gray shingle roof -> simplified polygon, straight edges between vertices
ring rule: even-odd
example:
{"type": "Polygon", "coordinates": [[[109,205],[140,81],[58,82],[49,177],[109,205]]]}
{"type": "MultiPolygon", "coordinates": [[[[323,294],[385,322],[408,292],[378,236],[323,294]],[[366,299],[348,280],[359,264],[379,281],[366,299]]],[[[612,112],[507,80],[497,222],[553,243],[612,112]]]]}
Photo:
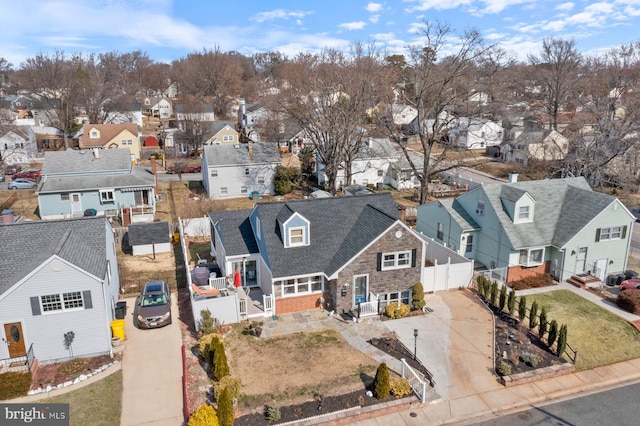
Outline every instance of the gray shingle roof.
{"type": "MultiPolygon", "coordinates": [[[[267,258],[274,278],[317,273],[323,273],[330,276],[385,231],[389,229],[398,219],[397,206],[389,193],[385,193],[358,197],[338,197],[280,202],[258,203],[255,208],[261,223],[267,258]],[[278,222],[284,211],[295,211],[310,222],[310,245],[285,248],[280,233],[278,222]]],[[[222,228],[223,242],[228,254],[247,254],[238,251],[238,241],[246,240],[251,227],[242,220],[250,214],[247,210],[235,212],[213,212],[209,214],[213,221],[219,220],[223,223],[231,220],[230,216],[236,215],[234,226],[222,228]],[[250,227],[240,229],[239,223],[250,227]]],[[[257,252],[257,245],[250,247],[252,253],[257,252]]],[[[255,245],[255,240],[251,239],[251,243],[255,245]]]]}
{"type": "Polygon", "coordinates": [[[131,246],[153,244],[166,243],[170,241],[170,230],[168,222],[155,222],[151,223],[130,224],[128,227],[128,241],[131,246]]]}
{"type": "Polygon", "coordinates": [[[107,149],[98,151],[99,158],[95,158],[92,150],[81,150],[49,151],[45,152],[42,173],[43,175],[60,174],[107,172],[119,172],[131,170],[132,165],[131,160],[130,151],[125,149],[107,149]]]}
{"type": "Polygon", "coordinates": [[[248,148],[247,144],[239,144],[233,145],[229,144],[211,145],[204,146],[204,155],[207,165],[213,167],[222,166],[245,165],[281,163],[281,156],[277,144],[269,143],[253,143],[252,148],[253,154],[249,154],[248,148]]]}
{"type": "Polygon", "coordinates": [[[593,191],[583,177],[557,179],[486,185],[482,187],[498,217],[513,248],[517,249],[529,247],[552,245],[558,247],[562,247],[579,231],[605,208],[615,201],[615,197],[593,191]],[[501,200],[503,194],[512,202],[518,195],[526,192],[536,199],[533,222],[527,223],[514,224],[504,209],[501,200]]]}
{"type": "Polygon", "coordinates": [[[212,222],[218,226],[221,238],[223,242],[226,253],[229,256],[258,253],[258,249],[252,229],[249,220],[249,216],[252,210],[250,209],[242,209],[244,210],[222,211],[209,213],[212,222]]]}
{"type": "Polygon", "coordinates": [[[101,189],[142,188],[149,188],[155,186],[155,177],[143,168],[138,166],[132,166],[130,173],[94,174],[71,176],[47,176],[43,177],[39,184],[37,193],[49,193],[66,192],[101,189]]]}
{"type": "Polygon", "coordinates": [[[473,218],[462,206],[457,199],[450,199],[442,199],[436,202],[440,203],[440,206],[443,208],[451,215],[453,220],[460,225],[463,231],[475,230],[482,229],[473,218]]]}
{"type": "Polygon", "coordinates": [[[0,240],[7,249],[0,257],[0,294],[2,294],[48,259],[55,254],[71,263],[95,276],[102,278],[106,272],[106,248],[105,227],[106,218],[102,217],[83,218],[54,221],[25,222],[6,224],[0,224],[0,240]]]}

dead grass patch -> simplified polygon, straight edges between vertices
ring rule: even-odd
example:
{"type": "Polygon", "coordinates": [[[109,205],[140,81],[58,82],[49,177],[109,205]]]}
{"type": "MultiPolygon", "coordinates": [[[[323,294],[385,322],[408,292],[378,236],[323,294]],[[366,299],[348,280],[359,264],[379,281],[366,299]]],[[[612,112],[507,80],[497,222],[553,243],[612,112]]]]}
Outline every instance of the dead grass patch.
{"type": "Polygon", "coordinates": [[[241,400],[244,409],[249,411],[262,408],[265,404],[275,399],[283,405],[290,405],[303,400],[308,400],[309,395],[319,394],[326,395],[338,395],[363,389],[365,381],[373,380],[377,364],[373,359],[350,346],[337,331],[328,329],[310,333],[297,333],[285,336],[270,338],[257,338],[242,334],[243,324],[236,324],[230,336],[225,339],[232,375],[238,377],[242,383],[241,400]]]}
{"type": "Polygon", "coordinates": [[[163,280],[175,289],[177,284],[176,273],[176,265],[173,253],[157,253],[154,260],[153,255],[137,256],[127,255],[123,253],[119,253],[117,257],[121,288],[125,294],[138,294],[141,290],[145,282],[152,280],[163,280]]]}
{"type": "Polygon", "coordinates": [[[6,206],[3,208],[8,208],[14,210],[14,215],[21,216],[26,219],[36,220],[40,220],[39,214],[37,197],[33,190],[17,190],[13,191],[9,190],[0,191],[0,205],[6,206]]]}

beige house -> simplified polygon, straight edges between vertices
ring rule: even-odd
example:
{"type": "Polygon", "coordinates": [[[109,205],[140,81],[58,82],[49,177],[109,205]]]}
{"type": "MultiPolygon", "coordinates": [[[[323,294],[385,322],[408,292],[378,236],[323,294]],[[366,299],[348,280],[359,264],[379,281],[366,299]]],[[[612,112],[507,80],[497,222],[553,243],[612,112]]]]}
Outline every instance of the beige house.
{"type": "Polygon", "coordinates": [[[211,132],[212,136],[205,142],[205,145],[220,144],[235,144],[239,143],[239,133],[236,131],[234,122],[230,121],[213,121],[211,124],[211,132]]]}
{"type": "Polygon", "coordinates": [[[521,133],[513,140],[501,148],[501,152],[504,159],[508,162],[516,162],[527,166],[529,160],[548,161],[556,161],[564,159],[568,152],[569,146],[568,139],[555,130],[542,130],[540,131],[526,131],[521,133]]]}
{"type": "Polygon", "coordinates": [[[133,161],[140,158],[140,144],[138,126],[134,123],[125,123],[123,124],[85,124],[83,127],[83,134],[79,139],[79,145],[80,149],[84,149],[99,148],[103,149],[120,148],[125,148],[129,150],[133,161]]]}

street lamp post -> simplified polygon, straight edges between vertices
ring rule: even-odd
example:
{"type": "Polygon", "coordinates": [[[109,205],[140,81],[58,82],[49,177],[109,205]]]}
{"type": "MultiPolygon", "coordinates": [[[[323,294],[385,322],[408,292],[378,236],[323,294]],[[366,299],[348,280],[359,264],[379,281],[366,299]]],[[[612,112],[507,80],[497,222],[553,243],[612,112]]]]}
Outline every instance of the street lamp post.
{"type": "Polygon", "coordinates": [[[417,356],[417,345],[418,329],[414,329],[414,355],[413,359],[416,360],[417,356]]]}

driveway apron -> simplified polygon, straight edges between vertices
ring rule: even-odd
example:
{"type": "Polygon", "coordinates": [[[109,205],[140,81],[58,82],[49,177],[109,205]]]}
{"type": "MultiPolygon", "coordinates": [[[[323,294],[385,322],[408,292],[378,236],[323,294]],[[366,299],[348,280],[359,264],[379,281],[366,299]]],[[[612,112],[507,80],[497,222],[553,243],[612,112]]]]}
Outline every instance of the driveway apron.
{"type": "Polygon", "coordinates": [[[134,298],[127,299],[127,313],[125,321],[125,349],[122,363],[123,375],[123,396],[121,426],[144,425],[169,425],[173,426],[183,424],[182,379],[181,336],[178,321],[177,294],[172,293],[172,324],[158,329],[142,330],[135,327],[133,323],[134,298]]]}

